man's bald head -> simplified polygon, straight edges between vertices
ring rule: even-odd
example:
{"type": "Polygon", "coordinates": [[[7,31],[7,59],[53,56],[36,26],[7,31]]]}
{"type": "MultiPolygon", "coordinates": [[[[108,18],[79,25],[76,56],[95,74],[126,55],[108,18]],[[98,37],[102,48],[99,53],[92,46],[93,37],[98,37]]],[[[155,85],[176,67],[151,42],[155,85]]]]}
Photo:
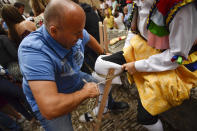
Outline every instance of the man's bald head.
{"type": "Polygon", "coordinates": [[[58,42],[60,44],[67,49],[69,49],[73,46],[75,45],[78,40],[83,38],[83,31],[85,24],[85,13],[81,7],[77,4],[69,0],[51,0],[49,4],[47,6],[44,13],[44,22],[47,29],[52,38],[58,42]]]}
{"type": "Polygon", "coordinates": [[[72,16],[80,16],[76,18],[85,17],[85,14],[82,8],[77,4],[69,0],[51,0],[49,4],[47,6],[44,13],[44,22],[47,29],[52,25],[61,28],[67,26],[66,22],[73,18],[72,16]]]}

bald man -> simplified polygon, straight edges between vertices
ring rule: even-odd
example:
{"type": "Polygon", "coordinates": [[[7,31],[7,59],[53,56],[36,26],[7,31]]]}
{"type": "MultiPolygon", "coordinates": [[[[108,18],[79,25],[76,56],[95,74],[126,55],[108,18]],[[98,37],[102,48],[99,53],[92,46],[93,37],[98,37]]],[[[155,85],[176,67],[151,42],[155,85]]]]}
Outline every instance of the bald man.
{"type": "Polygon", "coordinates": [[[73,131],[70,114],[80,103],[86,99],[95,97],[99,95],[99,91],[96,83],[96,80],[89,75],[80,71],[83,62],[84,54],[84,48],[86,44],[99,54],[103,54],[103,50],[95,39],[84,30],[85,22],[85,14],[82,8],[73,2],[66,0],[51,0],[51,1],[46,8],[44,14],[44,25],[37,30],[29,35],[21,42],[18,53],[20,68],[23,75],[23,89],[28,101],[30,104],[37,118],[41,123],[45,130],[50,131],[56,130],[57,131],[73,131]],[[84,78],[87,82],[83,82],[84,78]]]}

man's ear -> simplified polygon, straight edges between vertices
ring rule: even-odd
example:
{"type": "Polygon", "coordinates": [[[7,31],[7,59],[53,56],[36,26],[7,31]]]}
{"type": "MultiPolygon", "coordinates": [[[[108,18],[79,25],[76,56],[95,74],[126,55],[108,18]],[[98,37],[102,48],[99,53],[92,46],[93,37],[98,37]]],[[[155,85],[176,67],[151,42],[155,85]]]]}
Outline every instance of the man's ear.
{"type": "Polygon", "coordinates": [[[55,38],[57,34],[57,28],[54,26],[50,26],[49,31],[52,37],[55,38]]]}

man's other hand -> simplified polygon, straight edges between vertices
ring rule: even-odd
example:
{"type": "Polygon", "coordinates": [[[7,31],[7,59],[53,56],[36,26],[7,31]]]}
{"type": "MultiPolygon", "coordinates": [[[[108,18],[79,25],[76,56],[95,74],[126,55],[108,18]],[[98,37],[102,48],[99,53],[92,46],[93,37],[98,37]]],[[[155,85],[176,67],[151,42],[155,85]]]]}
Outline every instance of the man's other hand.
{"type": "Polygon", "coordinates": [[[83,88],[85,94],[86,93],[88,94],[86,95],[90,98],[93,98],[99,95],[100,93],[98,86],[96,83],[90,82],[91,83],[86,83],[83,88]]]}

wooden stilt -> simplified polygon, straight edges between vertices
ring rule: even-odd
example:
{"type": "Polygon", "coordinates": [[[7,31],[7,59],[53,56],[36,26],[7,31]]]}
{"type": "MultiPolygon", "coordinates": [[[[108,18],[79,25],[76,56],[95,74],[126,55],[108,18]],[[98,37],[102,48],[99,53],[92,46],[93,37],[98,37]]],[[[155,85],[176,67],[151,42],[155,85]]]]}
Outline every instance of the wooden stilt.
{"type": "Polygon", "coordinates": [[[105,20],[104,23],[104,44],[105,50],[108,54],[109,52],[108,46],[109,42],[109,41],[107,37],[107,26],[105,20]]]}
{"type": "Polygon", "coordinates": [[[103,40],[104,42],[103,37],[103,26],[102,22],[99,22],[99,30],[100,40],[100,44],[103,49],[104,49],[104,45],[103,40]]]}
{"type": "MultiPolygon", "coordinates": [[[[108,97],[110,90],[112,79],[108,81],[107,81],[105,85],[104,92],[101,102],[97,118],[96,122],[95,129],[94,131],[99,131],[99,127],[100,127],[103,114],[105,106],[106,106],[106,101],[108,97]]],[[[114,75],[114,73],[115,69],[109,69],[108,74],[106,79],[107,79],[114,75]]]]}
{"type": "Polygon", "coordinates": [[[93,1],[91,0],[91,5],[93,8],[93,1]]]}

